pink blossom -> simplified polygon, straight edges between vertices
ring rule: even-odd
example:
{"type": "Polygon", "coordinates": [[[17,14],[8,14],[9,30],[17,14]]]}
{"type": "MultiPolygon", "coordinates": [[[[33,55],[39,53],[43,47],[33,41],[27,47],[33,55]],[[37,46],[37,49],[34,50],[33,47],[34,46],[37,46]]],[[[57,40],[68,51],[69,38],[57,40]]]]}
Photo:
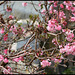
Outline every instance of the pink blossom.
{"type": "Polygon", "coordinates": [[[48,23],[47,30],[53,32],[57,31],[56,30],[60,31],[62,28],[59,24],[58,26],[58,21],[56,19],[52,19],[48,21],[48,23]]]}
{"type": "Polygon", "coordinates": [[[75,17],[75,12],[73,12],[72,13],[75,17]]]}
{"type": "Polygon", "coordinates": [[[60,19],[65,18],[66,18],[65,13],[62,11],[59,12],[59,17],[60,19]]]}
{"type": "Polygon", "coordinates": [[[65,53],[66,51],[66,49],[65,48],[61,48],[60,51],[60,53],[65,53]]]}
{"type": "Polygon", "coordinates": [[[3,61],[5,62],[3,63],[8,63],[9,62],[7,58],[6,57],[3,61]]]}
{"type": "Polygon", "coordinates": [[[41,7],[41,3],[40,2],[38,6],[41,7]]]}
{"type": "Polygon", "coordinates": [[[52,4],[49,9],[50,12],[53,8],[52,4]]]}
{"type": "Polygon", "coordinates": [[[23,7],[27,6],[27,3],[23,2],[25,3],[22,3],[22,6],[25,6],[23,7]]]}
{"type": "Polygon", "coordinates": [[[41,12],[41,14],[45,15],[46,10],[43,9],[41,12]]]}
{"type": "Polygon", "coordinates": [[[62,29],[62,32],[66,32],[66,29],[62,29]]]}
{"type": "Polygon", "coordinates": [[[72,55],[75,55],[75,52],[73,52],[72,55]]]}
{"type": "Polygon", "coordinates": [[[9,66],[5,67],[10,71],[13,69],[9,66]]]}
{"type": "Polygon", "coordinates": [[[70,42],[74,39],[67,37],[66,37],[67,41],[71,41],[70,42]]]}
{"type": "Polygon", "coordinates": [[[3,71],[4,74],[9,74],[9,71],[5,69],[3,71]]]}
{"type": "Polygon", "coordinates": [[[55,1],[54,3],[54,7],[58,7],[57,6],[58,1],[55,1]]]}
{"type": "Polygon", "coordinates": [[[14,58],[13,61],[18,62],[19,62],[19,58],[14,58]]]}
{"type": "Polygon", "coordinates": [[[53,6],[51,5],[49,9],[49,13],[51,13],[52,15],[53,6]]]}
{"type": "Polygon", "coordinates": [[[13,74],[9,71],[11,71],[11,67],[7,66],[6,69],[3,70],[3,73],[6,74],[13,74]]]}
{"type": "Polygon", "coordinates": [[[12,19],[15,17],[11,15],[10,14],[9,18],[12,19]]]}
{"type": "Polygon", "coordinates": [[[3,27],[0,31],[1,35],[2,34],[4,33],[4,29],[3,27]]]}
{"type": "Polygon", "coordinates": [[[20,55],[19,60],[23,61],[24,60],[22,56],[21,57],[20,55]]]}
{"type": "Polygon", "coordinates": [[[40,55],[43,55],[43,51],[42,51],[40,55]]]}
{"type": "Polygon", "coordinates": [[[55,37],[52,41],[53,44],[56,40],[55,37]]]}
{"type": "Polygon", "coordinates": [[[59,31],[63,28],[59,25],[54,27],[56,28],[55,29],[59,31]]]}
{"type": "Polygon", "coordinates": [[[42,67],[50,66],[51,64],[52,63],[47,61],[49,60],[43,60],[41,63],[42,67]]]}
{"type": "Polygon", "coordinates": [[[73,33],[69,33],[68,35],[67,33],[67,37],[72,38],[74,38],[74,34],[73,33]]]}
{"type": "Polygon", "coordinates": [[[64,5],[62,4],[59,5],[61,6],[59,7],[64,8],[64,5]]]}
{"type": "Polygon", "coordinates": [[[47,26],[47,30],[49,31],[53,31],[55,29],[52,27],[47,26]]]}
{"type": "Polygon", "coordinates": [[[66,53],[66,55],[73,54],[71,55],[75,55],[75,46],[74,41],[73,43],[69,43],[64,46],[64,47],[60,49],[60,53],[66,53]]]}
{"type": "Polygon", "coordinates": [[[71,19],[71,21],[75,21],[75,17],[71,17],[70,21],[71,19]]]}
{"type": "Polygon", "coordinates": [[[67,5],[67,2],[65,1],[62,3],[65,5],[67,5]]]}
{"type": "Polygon", "coordinates": [[[72,42],[72,45],[75,45],[75,42],[72,42]]]}
{"type": "Polygon", "coordinates": [[[4,59],[2,55],[0,55],[0,61],[2,61],[4,59]]]}
{"type": "Polygon", "coordinates": [[[75,7],[71,7],[71,11],[74,12],[75,11],[75,7]]]}
{"type": "Polygon", "coordinates": [[[9,7],[5,10],[8,12],[11,12],[12,10],[13,9],[9,7]]]}
{"type": "Polygon", "coordinates": [[[49,13],[52,14],[52,10],[51,9],[49,13]]]}
{"type": "Polygon", "coordinates": [[[58,11],[54,9],[53,12],[57,14],[58,12],[58,11]]]}
{"type": "Polygon", "coordinates": [[[62,45],[59,45],[59,48],[62,48],[62,45]]]}
{"type": "Polygon", "coordinates": [[[11,26],[10,31],[12,31],[13,34],[17,34],[17,29],[15,25],[13,26],[11,26]]]}
{"type": "MultiPolygon", "coordinates": [[[[9,72],[13,69],[9,66],[6,67],[9,72]]],[[[12,74],[11,72],[10,74],[12,74]]]]}
{"type": "Polygon", "coordinates": [[[66,39],[71,42],[73,40],[74,36],[73,32],[72,31],[68,29],[65,33],[66,35],[66,39]]]}
{"type": "Polygon", "coordinates": [[[56,63],[60,63],[62,61],[59,59],[54,59],[55,64],[56,63]]]}
{"type": "Polygon", "coordinates": [[[4,52],[6,54],[7,54],[7,50],[9,49],[5,49],[4,52]]]}
{"type": "Polygon", "coordinates": [[[58,44],[58,40],[57,42],[56,38],[53,38],[52,43],[54,43],[57,47],[58,44]]]}
{"type": "Polygon", "coordinates": [[[66,9],[69,10],[72,8],[70,7],[72,6],[66,5],[66,9]]]}
{"type": "Polygon", "coordinates": [[[73,5],[75,5],[75,1],[74,0],[73,5]]]}
{"type": "Polygon", "coordinates": [[[8,36],[8,34],[5,34],[3,38],[5,42],[6,40],[7,42],[8,36]]]}
{"type": "Polygon", "coordinates": [[[72,7],[72,2],[70,1],[66,1],[68,2],[66,3],[72,7]]]}
{"type": "Polygon", "coordinates": [[[67,22],[65,20],[63,23],[63,26],[66,26],[67,24],[67,22]]]}
{"type": "Polygon", "coordinates": [[[64,1],[63,4],[69,6],[67,5],[72,6],[72,2],[70,1],[64,1]]]}
{"type": "Polygon", "coordinates": [[[40,25],[37,26],[40,27],[40,25]]]}
{"type": "Polygon", "coordinates": [[[68,49],[66,53],[66,55],[72,54],[73,51],[70,49],[68,49]]]}
{"type": "Polygon", "coordinates": [[[51,58],[51,59],[53,62],[55,58],[51,58]]]}

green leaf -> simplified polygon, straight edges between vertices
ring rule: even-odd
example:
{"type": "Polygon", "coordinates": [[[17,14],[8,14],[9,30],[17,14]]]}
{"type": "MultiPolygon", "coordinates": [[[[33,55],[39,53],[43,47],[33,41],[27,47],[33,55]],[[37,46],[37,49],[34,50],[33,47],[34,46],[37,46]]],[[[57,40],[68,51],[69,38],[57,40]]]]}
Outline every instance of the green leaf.
{"type": "Polygon", "coordinates": [[[68,40],[65,39],[64,41],[66,42],[68,40]]]}
{"type": "Polygon", "coordinates": [[[41,9],[43,9],[43,5],[41,3],[41,9]]]}
{"type": "Polygon", "coordinates": [[[58,44],[60,41],[61,40],[58,40],[58,44]]]}
{"type": "Polygon", "coordinates": [[[33,15],[29,15],[29,18],[32,19],[33,17],[33,15]]]}
{"type": "Polygon", "coordinates": [[[52,35],[48,34],[46,35],[49,37],[52,35]]]}
{"type": "Polygon", "coordinates": [[[21,23],[16,23],[21,26],[23,24],[21,23]]]}

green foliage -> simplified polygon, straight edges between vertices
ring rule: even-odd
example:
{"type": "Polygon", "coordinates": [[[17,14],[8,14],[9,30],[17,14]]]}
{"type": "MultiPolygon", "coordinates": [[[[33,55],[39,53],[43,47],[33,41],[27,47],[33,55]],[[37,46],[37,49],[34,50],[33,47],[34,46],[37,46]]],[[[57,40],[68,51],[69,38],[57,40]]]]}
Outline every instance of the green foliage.
{"type": "Polygon", "coordinates": [[[16,23],[20,26],[23,24],[21,23],[16,23]]]}
{"type": "Polygon", "coordinates": [[[41,9],[43,9],[43,5],[41,3],[41,9]]]}
{"type": "Polygon", "coordinates": [[[48,34],[46,35],[49,37],[52,35],[48,34]]]}
{"type": "Polygon", "coordinates": [[[29,18],[32,19],[33,17],[33,15],[29,15],[29,18]]]}
{"type": "Polygon", "coordinates": [[[75,67],[74,67],[71,69],[69,68],[62,73],[63,74],[75,74],[75,67]]]}

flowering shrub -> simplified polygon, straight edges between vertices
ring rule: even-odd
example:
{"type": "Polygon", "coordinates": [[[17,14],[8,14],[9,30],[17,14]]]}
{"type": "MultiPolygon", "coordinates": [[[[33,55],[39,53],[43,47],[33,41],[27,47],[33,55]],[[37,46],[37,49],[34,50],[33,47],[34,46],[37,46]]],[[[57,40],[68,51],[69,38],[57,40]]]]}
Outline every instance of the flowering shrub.
{"type": "MultiPolygon", "coordinates": [[[[32,2],[29,4],[32,4],[35,10],[40,13],[41,17],[40,19],[39,15],[30,15],[29,18],[33,21],[31,25],[29,25],[30,21],[27,21],[28,28],[25,28],[20,25],[22,25],[21,23],[17,23],[17,19],[16,18],[13,14],[8,16],[6,20],[6,22],[3,18],[1,14],[0,15],[0,42],[1,40],[0,45],[1,49],[0,56],[0,68],[2,68],[2,72],[5,74],[14,74],[14,72],[10,66],[8,66],[6,65],[10,63],[10,61],[17,63],[21,61],[22,62],[26,64],[24,65],[30,66],[35,59],[39,59],[41,62],[41,67],[42,69],[46,67],[52,67],[52,64],[55,70],[57,64],[59,66],[63,59],[65,63],[65,59],[66,60],[73,62],[75,62],[72,58],[70,61],[70,57],[68,60],[68,58],[70,55],[75,56],[75,33],[74,35],[75,28],[74,30],[75,26],[73,28],[72,24],[75,23],[75,1],[39,1],[38,7],[40,8],[39,10],[34,6],[37,5],[32,2]],[[13,43],[20,41],[20,40],[22,36],[25,40],[26,34],[29,30],[30,31],[32,32],[32,36],[30,38],[27,42],[20,50],[16,52],[13,50],[11,50],[11,47],[13,43]],[[51,41],[49,41],[49,43],[51,42],[52,43],[56,46],[54,47],[48,49],[47,50],[45,46],[47,42],[46,40],[47,40],[52,36],[54,36],[51,41]],[[30,43],[35,37],[35,50],[30,47],[30,43]],[[38,48],[37,47],[37,40],[43,40],[43,46],[38,48]],[[38,21],[38,25],[34,25],[35,21],[38,21]],[[15,22],[9,23],[14,20],[16,20],[15,22]],[[13,35],[9,36],[11,32],[11,34],[13,35]],[[59,36],[62,35],[62,37],[59,36]],[[41,19],[42,17],[42,21],[41,19]],[[26,29],[26,33],[25,31],[26,29]],[[53,64],[54,62],[54,66],[53,64]],[[16,25],[17,24],[17,27],[16,25]]],[[[12,8],[9,6],[8,5],[5,11],[10,12],[12,12],[12,8]]],[[[28,6],[28,2],[21,3],[23,7],[28,6]]],[[[38,67],[38,69],[34,69],[32,73],[30,74],[34,73],[35,74],[36,72],[34,72],[40,70],[38,67]]],[[[40,72],[37,72],[37,73],[41,74],[40,73],[40,72]]],[[[15,72],[17,73],[16,70],[15,72]]],[[[42,71],[41,72],[42,74],[42,71]]]]}

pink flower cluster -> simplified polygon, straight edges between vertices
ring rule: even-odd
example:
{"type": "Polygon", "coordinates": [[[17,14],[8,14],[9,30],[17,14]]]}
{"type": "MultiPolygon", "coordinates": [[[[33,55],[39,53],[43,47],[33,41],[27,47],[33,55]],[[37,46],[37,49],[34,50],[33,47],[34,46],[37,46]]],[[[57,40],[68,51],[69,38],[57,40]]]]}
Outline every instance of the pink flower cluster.
{"type": "Polygon", "coordinates": [[[52,63],[47,60],[43,60],[41,63],[42,67],[50,66],[51,64],[52,63]]]}
{"type": "Polygon", "coordinates": [[[39,3],[38,6],[41,7],[41,3],[39,3]]]}
{"type": "Polygon", "coordinates": [[[5,42],[6,40],[7,42],[8,36],[8,34],[5,34],[3,38],[5,42]]]}
{"type": "Polygon", "coordinates": [[[59,5],[61,6],[59,7],[64,8],[64,5],[62,4],[59,5]]]}
{"type": "Polygon", "coordinates": [[[14,58],[13,61],[18,62],[19,62],[19,60],[23,61],[23,57],[21,56],[18,58],[14,58]]]}
{"type": "Polygon", "coordinates": [[[75,22],[75,17],[71,17],[70,21],[74,22],[73,21],[75,22]]]}
{"type": "Polygon", "coordinates": [[[26,7],[24,6],[27,6],[27,3],[23,2],[22,5],[22,6],[26,7]]]}
{"type": "Polygon", "coordinates": [[[10,31],[12,31],[13,34],[17,34],[17,30],[15,25],[13,26],[11,26],[10,31]]]}
{"type": "Polygon", "coordinates": [[[6,11],[9,12],[13,11],[12,10],[12,8],[8,7],[7,7],[6,11]]]}
{"type": "Polygon", "coordinates": [[[72,31],[68,29],[65,33],[67,41],[71,41],[70,42],[73,40],[74,36],[73,32],[72,31]]]}
{"type": "Polygon", "coordinates": [[[0,61],[2,61],[4,59],[2,55],[0,55],[0,61]]]}
{"type": "Polygon", "coordinates": [[[23,33],[24,29],[22,26],[20,29],[18,28],[14,25],[12,27],[11,25],[10,32],[11,30],[13,34],[23,33]]]}
{"type": "Polygon", "coordinates": [[[3,61],[5,62],[3,63],[8,63],[9,62],[7,58],[6,57],[3,61]]]}
{"type": "Polygon", "coordinates": [[[64,1],[65,2],[63,2],[65,6],[66,4],[66,9],[68,10],[75,11],[75,6],[74,8],[72,4],[74,4],[70,1],[64,1]]]}
{"type": "Polygon", "coordinates": [[[54,43],[57,47],[58,44],[58,42],[55,37],[52,41],[52,43],[54,43]]]}
{"type": "Polygon", "coordinates": [[[69,43],[64,46],[64,49],[62,46],[60,49],[60,53],[66,53],[66,55],[73,54],[71,55],[75,55],[75,42],[71,43],[69,43]]]}
{"type": "Polygon", "coordinates": [[[62,62],[63,56],[59,56],[56,58],[51,58],[52,61],[54,61],[54,63],[61,63],[62,62]]]}
{"type": "Polygon", "coordinates": [[[12,74],[10,71],[12,70],[10,66],[7,66],[6,69],[3,70],[4,75],[5,74],[12,74]],[[9,72],[10,73],[8,73],[8,72],[9,72]]]}
{"type": "Polygon", "coordinates": [[[53,5],[51,5],[49,9],[49,13],[52,14],[53,13],[57,14],[58,12],[58,11],[54,9],[53,5]]]}
{"type": "Polygon", "coordinates": [[[11,15],[9,17],[11,20],[15,17],[11,15]]]}
{"type": "Polygon", "coordinates": [[[61,63],[62,60],[60,59],[54,59],[54,62],[57,63],[61,63]]]}
{"type": "Polygon", "coordinates": [[[8,49],[5,49],[4,52],[4,54],[7,54],[8,49]]]}
{"type": "Polygon", "coordinates": [[[57,31],[56,30],[60,31],[62,29],[61,25],[58,25],[58,21],[56,19],[52,19],[48,21],[48,23],[47,30],[53,32],[57,31]]]}
{"type": "Polygon", "coordinates": [[[57,7],[58,3],[58,1],[55,1],[54,3],[54,7],[57,7]]]}
{"type": "Polygon", "coordinates": [[[53,5],[51,5],[49,9],[49,13],[51,13],[52,15],[53,5]]]}
{"type": "Polygon", "coordinates": [[[46,11],[44,8],[41,12],[41,14],[45,15],[46,11]]]}
{"type": "Polygon", "coordinates": [[[9,62],[8,59],[3,57],[3,55],[0,55],[0,61],[4,61],[2,62],[7,63],[9,62]]]}
{"type": "Polygon", "coordinates": [[[4,33],[4,29],[3,27],[0,31],[1,35],[2,34],[4,33]]]}
{"type": "Polygon", "coordinates": [[[60,21],[63,17],[65,20],[66,17],[64,12],[62,10],[61,12],[60,10],[59,15],[60,21]]]}
{"type": "Polygon", "coordinates": [[[74,15],[75,10],[75,6],[74,8],[73,6],[75,3],[72,3],[72,1],[64,1],[63,4],[66,5],[66,9],[72,11],[73,15],[74,15]]]}

